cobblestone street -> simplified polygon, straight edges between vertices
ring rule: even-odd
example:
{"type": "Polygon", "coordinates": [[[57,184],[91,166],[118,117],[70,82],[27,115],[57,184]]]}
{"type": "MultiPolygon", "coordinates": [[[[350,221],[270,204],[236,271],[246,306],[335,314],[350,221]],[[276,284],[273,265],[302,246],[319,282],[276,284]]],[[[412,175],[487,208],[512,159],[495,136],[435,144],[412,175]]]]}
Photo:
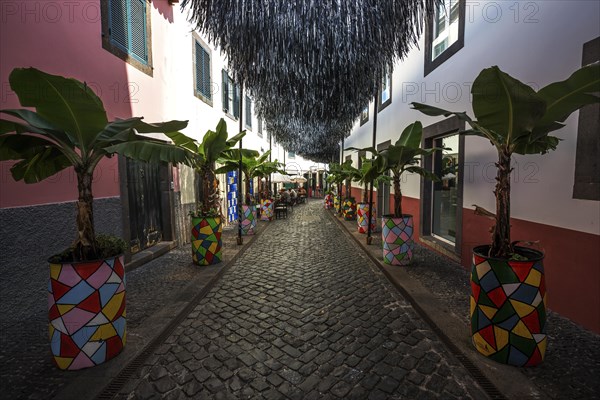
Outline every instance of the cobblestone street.
{"type": "Polygon", "coordinates": [[[137,372],[137,376],[122,387],[119,399],[170,398],[325,399],[330,398],[356,399],[487,398],[469,374],[450,354],[372,263],[329,218],[319,201],[293,209],[286,220],[276,220],[232,266],[229,271],[137,372]]]}

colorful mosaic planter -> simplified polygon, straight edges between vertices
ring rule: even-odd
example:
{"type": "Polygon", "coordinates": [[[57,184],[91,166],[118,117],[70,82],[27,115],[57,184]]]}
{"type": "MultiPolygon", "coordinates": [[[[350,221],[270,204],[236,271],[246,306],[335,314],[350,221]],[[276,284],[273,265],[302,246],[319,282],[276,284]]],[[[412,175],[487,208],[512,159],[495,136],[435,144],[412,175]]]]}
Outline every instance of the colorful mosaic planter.
{"type": "Polygon", "coordinates": [[[412,253],[414,245],[413,240],[413,216],[405,214],[400,218],[395,218],[391,216],[382,216],[382,223],[383,260],[386,264],[397,265],[408,265],[412,258],[412,253]]]}
{"type": "Polygon", "coordinates": [[[241,229],[243,235],[254,235],[256,227],[256,210],[255,206],[242,205],[242,214],[241,229]]]}
{"type": "Polygon", "coordinates": [[[98,365],[113,358],[121,352],[126,342],[126,285],[123,256],[90,262],[68,263],[50,263],[50,278],[48,294],[49,336],[54,363],[62,370],[77,370],[98,365]]]}
{"type": "MultiPolygon", "coordinates": [[[[358,232],[364,234],[368,233],[368,227],[367,223],[369,212],[369,203],[359,203],[357,212],[358,218],[357,217],[358,225],[358,232]]],[[[371,232],[376,232],[376,210],[374,210],[371,219],[371,232]]]]}
{"type": "Polygon", "coordinates": [[[519,248],[519,253],[528,257],[529,261],[511,261],[487,257],[489,245],[474,247],[473,252],[473,262],[471,276],[471,284],[470,309],[472,341],[478,352],[498,362],[515,366],[535,366],[543,361],[547,344],[545,329],[546,315],[546,293],[543,263],[544,254],[533,249],[519,248]]]}
{"type": "Polygon", "coordinates": [[[267,199],[265,200],[261,200],[261,218],[259,218],[263,221],[269,221],[273,220],[274,214],[274,203],[271,199],[267,199]]]}
{"type": "Polygon", "coordinates": [[[345,220],[355,220],[356,218],[356,204],[355,200],[351,199],[347,199],[342,203],[342,208],[343,216],[345,220]]]}
{"type": "Polygon", "coordinates": [[[338,212],[339,214],[340,206],[340,200],[339,196],[334,196],[334,208],[337,214],[338,212]]]}
{"type": "Polygon", "coordinates": [[[222,246],[222,223],[220,217],[206,217],[202,218],[192,217],[192,256],[194,264],[199,265],[212,265],[222,262],[222,254],[221,250],[222,246]]]}
{"type": "Polygon", "coordinates": [[[333,208],[334,204],[333,195],[329,194],[328,193],[325,197],[324,205],[325,209],[329,209],[333,208]]]}

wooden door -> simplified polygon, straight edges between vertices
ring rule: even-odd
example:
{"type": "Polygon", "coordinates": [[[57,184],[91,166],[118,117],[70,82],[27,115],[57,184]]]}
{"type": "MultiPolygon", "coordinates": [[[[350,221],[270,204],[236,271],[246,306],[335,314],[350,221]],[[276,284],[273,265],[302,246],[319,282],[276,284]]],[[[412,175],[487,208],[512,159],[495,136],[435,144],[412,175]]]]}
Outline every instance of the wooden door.
{"type": "Polygon", "coordinates": [[[150,163],[139,161],[135,161],[127,159],[127,176],[129,200],[130,234],[130,239],[131,253],[133,254],[152,246],[162,239],[162,233],[161,190],[160,186],[162,165],[154,163],[150,163]]]}

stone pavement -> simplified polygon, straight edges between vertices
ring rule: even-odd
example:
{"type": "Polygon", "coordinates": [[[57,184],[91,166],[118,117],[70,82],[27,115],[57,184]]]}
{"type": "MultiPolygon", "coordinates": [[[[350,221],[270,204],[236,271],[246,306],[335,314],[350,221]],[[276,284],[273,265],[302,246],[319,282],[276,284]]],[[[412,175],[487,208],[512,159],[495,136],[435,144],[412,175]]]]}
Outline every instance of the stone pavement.
{"type": "Polygon", "coordinates": [[[121,399],[167,398],[230,399],[480,399],[488,398],[472,378],[374,265],[323,210],[319,201],[295,208],[288,219],[274,221],[239,258],[216,285],[123,387],[117,397],[121,399]]]}

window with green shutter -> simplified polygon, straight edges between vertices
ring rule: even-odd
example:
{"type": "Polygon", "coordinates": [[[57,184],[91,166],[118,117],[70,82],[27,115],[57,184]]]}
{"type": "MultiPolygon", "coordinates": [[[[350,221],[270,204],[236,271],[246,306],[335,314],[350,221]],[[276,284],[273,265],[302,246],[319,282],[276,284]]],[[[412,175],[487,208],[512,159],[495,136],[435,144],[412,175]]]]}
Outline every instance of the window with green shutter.
{"type": "Polygon", "coordinates": [[[108,0],[101,2],[102,22],[102,29],[103,35],[102,42],[104,48],[147,74],[152,75],[151,62],[151,47],[149,23],[150,23],[150,8],[148,4],[148,0],[108,0]]]}
{"type": "Polygon", "coordinates": [[[240,89],[238,85],[234,85],[232,80],[230,86],[233,87],[233,115],[236,119],[240,117],[240,89]]]}
{"type": "Polygon", "coordinates": [[[239,118],[240,110],[239,111],[240,95],[240,89],[238,85],[235,85],[232,79],[229,75],[226,70],[222,70],[222,92],[223,112],[232,117],[236,119],[239,118]]]}
{"type": "Polygon", "coordinates": [[[211,57],[210,52],[194,33],[194,73],[195,95],[209,104],[212,105],[211,69],[211,57]]]}
{"type": "Polygon", "coordinates": [[[252,129],[252,103],[251,99],[247,96],[245,96],[245,124],[248,129],[252,129]]]}
{"type": "Polygon", "coordinates": [[[148,63],[147,37],[146,14],[146,0],[111,0],[108,2],[109,10],[109,33],[111,42],[115,45],[119,47],[125,52],[143,63],[148,63]]]}

